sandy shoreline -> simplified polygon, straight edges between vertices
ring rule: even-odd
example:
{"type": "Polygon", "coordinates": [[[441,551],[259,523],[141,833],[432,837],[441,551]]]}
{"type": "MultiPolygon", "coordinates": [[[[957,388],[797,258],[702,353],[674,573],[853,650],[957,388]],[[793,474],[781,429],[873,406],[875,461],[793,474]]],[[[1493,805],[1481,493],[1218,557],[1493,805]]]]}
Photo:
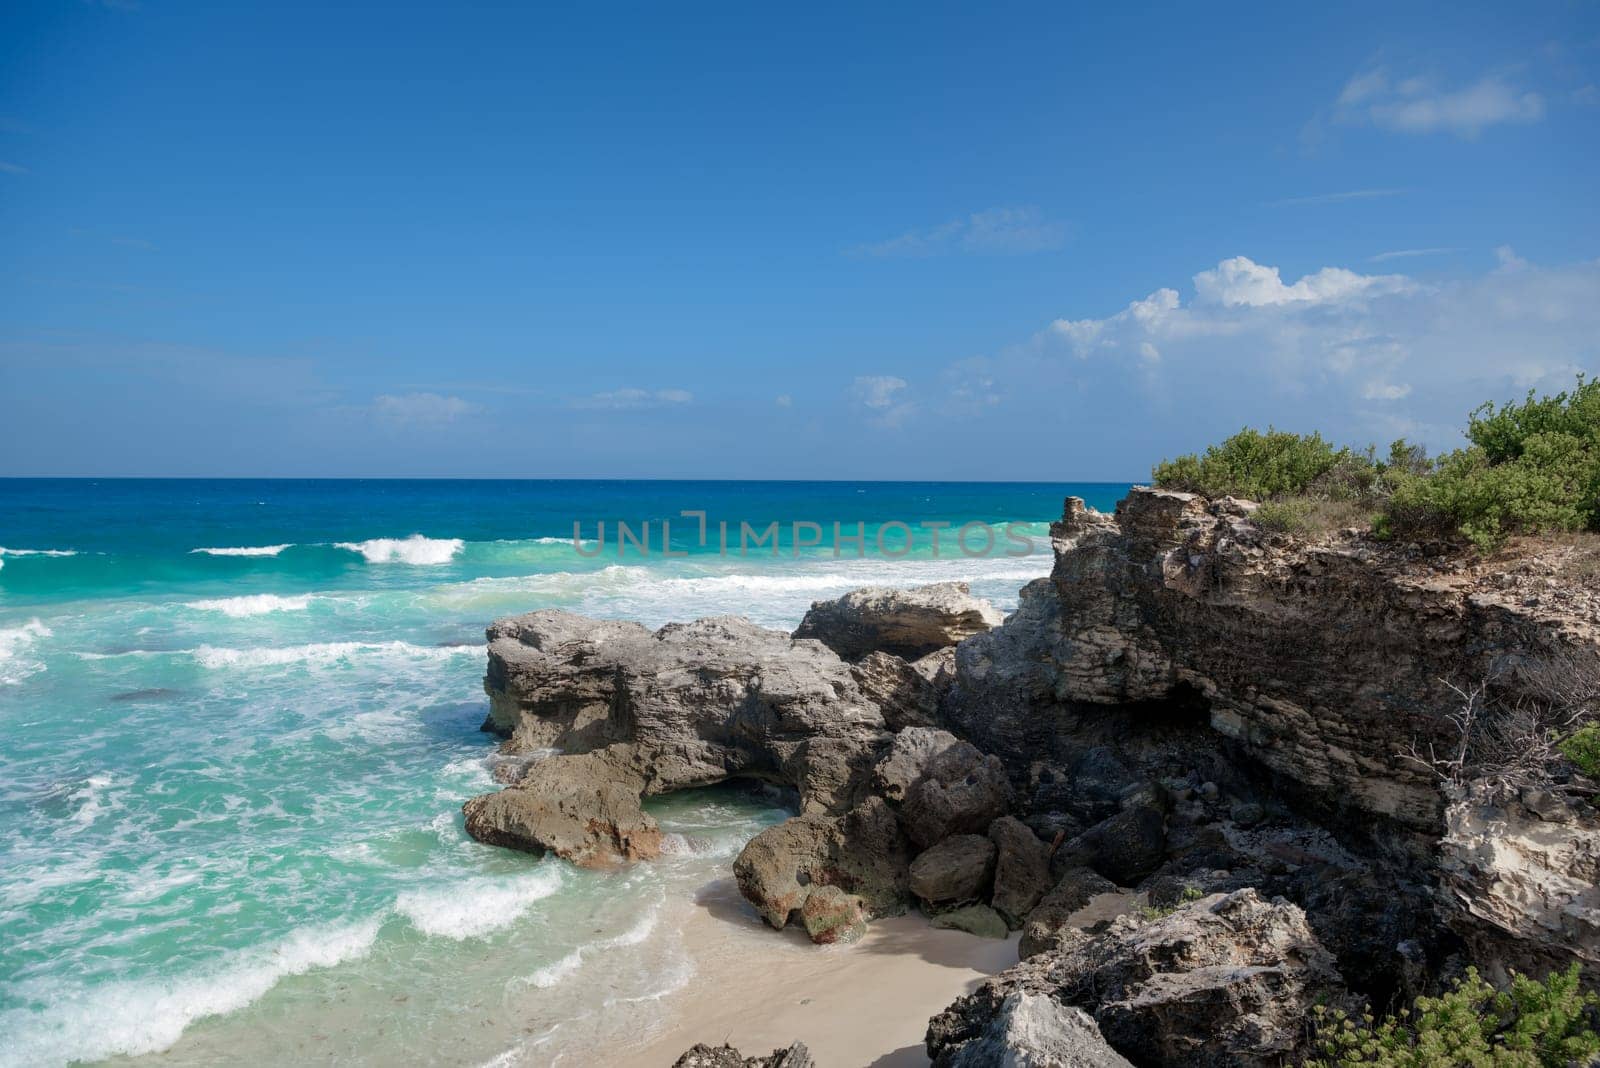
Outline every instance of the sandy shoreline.
{"type": "Polygon", "coordinates": [[[917,913],[874,921],[862,941],[850,946],[813,947],[796,930],[751,932],[753,915],[728,879],[709,884],[682,917],[682,935],[695,961],[694,979],[683,989],[664,1000],[664,1016],[648,1038],[595,1051],[595,1061],[625,1068],[668,1068],[692,1044],[730,1042],[746,1055],[765,1054],[796,1041],[805,1042],[821,1068],[919,1068],[929,1063],[922,1045],[927,1019],[991,975],[1017,962],[1017,935],[1001,941],[933,928],[917,913]]]}

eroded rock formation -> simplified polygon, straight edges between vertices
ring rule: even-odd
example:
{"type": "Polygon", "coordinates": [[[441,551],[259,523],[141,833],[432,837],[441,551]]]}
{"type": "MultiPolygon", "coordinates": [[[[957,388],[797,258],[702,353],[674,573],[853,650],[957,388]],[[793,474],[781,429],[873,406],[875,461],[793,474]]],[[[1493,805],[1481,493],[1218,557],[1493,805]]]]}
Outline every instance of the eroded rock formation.
{"type": "Polygon", "coordinates": [[[999,625],[1004,616],[986,601],[972,597],[967,583],[946,582],[909,589],[872,587],[853,591],[835,600],[814,602],[794,634],[796,638],[817,638],[847,660],[858,660],[878,650],[912,661],[999,625]]]}

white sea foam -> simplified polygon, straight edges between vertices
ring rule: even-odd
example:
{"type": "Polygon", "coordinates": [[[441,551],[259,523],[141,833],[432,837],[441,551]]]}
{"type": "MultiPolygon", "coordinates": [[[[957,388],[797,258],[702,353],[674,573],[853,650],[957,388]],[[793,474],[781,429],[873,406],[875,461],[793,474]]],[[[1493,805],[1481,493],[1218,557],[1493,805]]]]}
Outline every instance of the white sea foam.
{"type": "Polygon", "coordinates": [[[38,640],[51,637],[53,632],[36,618],[20,626],[0,629],[0,685],[16,684],[28,677],[44,669],[44,664],[26,655],[38,640]]]}
{"type": "Polygon", "coordinates": [[[556,892],[562,883],[560,869],[546,865],[527,875],[510,879],[485,877],[450,882],[433,889],[404,891],[396,900],[396,909],[424,934],[462,940],[481,937],[515,922],[536,902],[556,892]]]}
{"type": "Polygon", "coordinates": [[[58,558],[63,557],[70,557],[78,555],[77,550],[61,550],[47,549],[43,550],[27,549],[16,549],[0,547],[0,556],[13,556],[17,557],[32,556],[38,556],[58,558]]]}
{"type": "Polygon", "coordinates": [[[227,557],[275,557],[293,545],[281,544],[279,545],[235,547],[212,547],[198,548],[191,550],[191,554],[202,554],[227,557]]]}
{"type": "Polygon", "coordinates": [[[231,617],[240,618],[281,611],[298,611],[307,609],[313,599],[312,595],[284,596],[269,594],[259,594],[226,598],[201,600],[188,603],[186,607],[201,611],[220,612],[231,617]]]}
{"type": "Polygon", "coordinates": [[[303,663],[314,665],[324,665],[361,658],[389,656],[438,661],[461,655],[482,656],[482,646],[424,646],[402,641],[382,642],[333,642],[281,647],[231,648],[205,645],[193,650],[186,650],[201,666],[210,669],[237,667],[248,668],[278,666],[303,663]]]}
{"type": "Polygon", "coordinates": [[[432,539],[417,533],[403,539],[382,538],[353,543],[347,542],[336,543],[334,547],[359,553],[370,563],[398,562],[413,565],[439,565],[447,563],[463,549],[463,539],[432,539]]]}
{"type": "Polygon", "coordinates": [[[83,826],[91,825],[107,808],[106,793],[113,784],[112,778],[106,774],[90,775],[84,785],[74,792],[72,796],[80,805],[72,817],[75,822],[83,826]]]}
{"type": "Polygon", "coordinates": [[[346,926],[296,929],[279,944],[233,954],[223,965],[174,978],[119,982],[88,989],[62,983],[34,985],[23,993],[26,1000],[47,1006],[41,1011],[19,1008],[0,1012],[0,1033],[8,1037],[0,1063],[21,1065],[58,1064],[156,1052],[170,1048],[195,1020],[236,1011],[261,998],[282,978],[364,957],[377,939],[379,919],[346,926]]]}
{"type": "Polygon", "coordinates": [[[527,977],[525,983],[541,989],[547,989],[558,985],[581,968],[583,960],[583,950],[573,950],[556,962],[536,971],[527,977]]]}

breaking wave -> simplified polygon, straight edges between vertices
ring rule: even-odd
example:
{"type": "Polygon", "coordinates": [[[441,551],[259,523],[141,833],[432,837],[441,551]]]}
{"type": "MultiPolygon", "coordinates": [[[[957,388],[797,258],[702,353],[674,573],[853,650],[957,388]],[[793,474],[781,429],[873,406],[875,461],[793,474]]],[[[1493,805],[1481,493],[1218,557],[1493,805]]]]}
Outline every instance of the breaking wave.
{"type": "Polygon", "coordinates": [[[335,543],[335,548],[359,553],[370,563],[386,563],[395,562],[413,565],[439,565],[447,563],[463,549],[465,542],[460,538],[432,539],[417,533],[403,539],[381,538],[358,542],[335,543]]]}
{"type": "Polygon", "coordinates": [[[59,1064],[157,1052],[172,1047],[194,1021],[236,1011],[258,1000],[283,978],[365,957],[376,941],[380,919],[346,926],[298,928],[277,944],[233,954],[224,966],[178,978],[117,982],[90,990],[74,989],[66,984],[37,984],[21,993],[33,1005],[0,1012],[0,1032],[8,1035],[5,1061],[20,1064],[59,1064]]]}
{"type": "Polygon", "coordinates": [[[245,547],[214,547],[198,548],[190,550],[191,554],[201,554],[225,557],[274,557],[291,547],[291,543],[265,546],[245,547]]]}
{"type": "Polygon", "coordinates": [[[240,618],[280,611],[297,611],[306,609],[313,599],[311,595],[290,596],[286,597],[272,594],[260,594],[217,599],[212,599],[189,602],[186,607],[201,611],[220,612],[231,617],[240,618]]]}

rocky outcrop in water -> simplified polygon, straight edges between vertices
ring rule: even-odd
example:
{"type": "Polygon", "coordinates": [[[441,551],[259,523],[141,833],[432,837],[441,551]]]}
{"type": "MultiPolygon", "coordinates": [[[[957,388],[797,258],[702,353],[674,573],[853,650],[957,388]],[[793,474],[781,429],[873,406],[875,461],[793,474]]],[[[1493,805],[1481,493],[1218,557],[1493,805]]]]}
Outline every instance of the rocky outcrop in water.
{"type": "Polygon", "coordinates": [[[867,777],[888,737],[879,707],[863,695],[848,667],[826,647],[728,617],[669,625],[654,633],[636,624],[599,621],[552,609],[499,621],[489,629],[489,728],[508,736],[504,752],[533,754],[554,748],[563,755],[534,761],[508,790],[468,802],[468,832],[485,841],[527,849],[547,849],[587,864],[651,856],[656,848],[654,823],[638,808],[639,797],[743,777],[794,787],[803,812],[841,815],[864,796],[867,777]]]}
{"type": "Polygon", "coordinates": [[[945,582],[909,589],[871,587],[853,591],[835,600],[814,602],[794,634],[794,638],[816,638],[848,660],[858,660],[877,650],[912,661],[999,625],[1004,616],[986,601],[972,597],[966,582],[945,582]]]}

